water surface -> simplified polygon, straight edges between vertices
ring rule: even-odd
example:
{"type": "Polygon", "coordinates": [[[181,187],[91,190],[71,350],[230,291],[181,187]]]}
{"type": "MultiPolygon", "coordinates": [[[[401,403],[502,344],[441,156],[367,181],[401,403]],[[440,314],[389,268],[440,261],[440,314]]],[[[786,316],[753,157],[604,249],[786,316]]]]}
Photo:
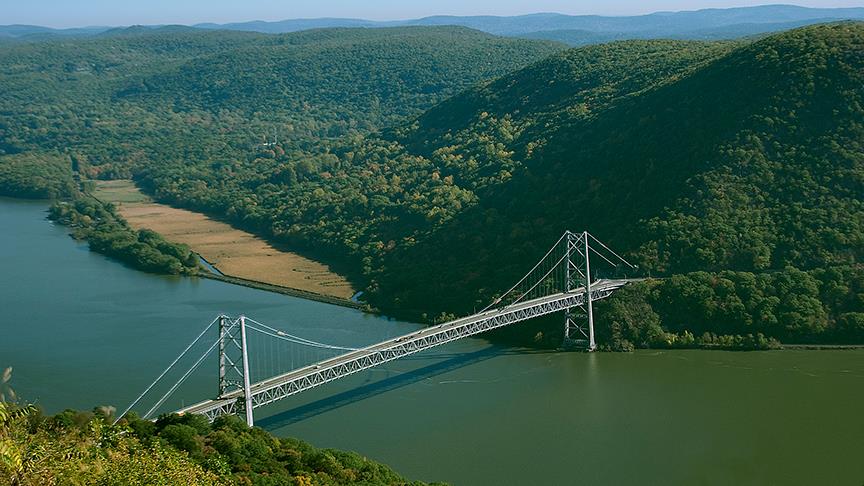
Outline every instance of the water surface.
{"type": "MultiPolygon", "coordinates": [[[[350,449],[386,463],[408,477],[471,485],[660,484],[664,485],[789,484],[845,484],[860,486],[864,481],[864,351],[795,351],[742,353],[705,351],[639,352],[628,354],[550,353],[500,347],[477,339],[465,340],[315,389],[309,393],[255,411],[258,424],[279,435],[297,436],[319,446],[350,449]]],[[[42,405],[48,412],[106,404],[124,408],[218,312],[243,313],[312,339],[341,344],[362,345],[414,329],[418,326],[364,314],[353,310],[203,279],[174,278],[143,274],[93,253],[44,218],[46,204],[0,199],[0,366],[14,365],[14,385],[19,394],[42,405]]],[[[206,362],[179,391],[173,407],[211,396],[215,387],[215,362],[206,362]]]]}

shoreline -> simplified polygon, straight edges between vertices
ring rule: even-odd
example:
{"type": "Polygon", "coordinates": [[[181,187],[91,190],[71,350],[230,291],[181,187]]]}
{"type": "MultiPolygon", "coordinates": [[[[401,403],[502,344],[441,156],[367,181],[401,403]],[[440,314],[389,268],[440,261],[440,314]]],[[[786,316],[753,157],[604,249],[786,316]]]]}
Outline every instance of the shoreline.
{"type": "Polygon", "coordinates": [[[86,194],[99,202],[113,204],[118,214],[132,229],[146,228],[159,234],[168,241],[187,245],[199,258],[199,266],[204,267],[203,275],[210,278],[214,273],[218,279],[290,295],[302,296],[312,300],[335,303],[345,306],[363,308],[363,304],[345,304],[359,293],[349,279],[333,270],[329,264],[277,246],[260,236],[200,212],[157,202],[138,188],[132,180],[97,181],[95,190],[86,194]]]}
{"type": "MultiPolygon", "coordinates": [[[[201,271],[197,276],[236,285],[300,298],[308,300],[351,308],[368,313],[377,314],[367,304],[337,297],[317,293],[309,291],[251,280],[224,274],[221,275],[210,272],[201,271]]],[[[211,264],[209,264],[215,268],[219,269],[211,264]]]]}
{"type": "Polygon", "coordinates": [[[864,349],[864,344],[781,344],[779,350],[809,350],[813,351],[828,350],[859,350],[864,349]]]}
{"type": "MultiPolygon", "coordinates": [[[[200,277],[240,286],[289,296],[353,309],[379,316],[386,316],[386,314],[366,303],[329,295],[316,293],[311,291],[258,281],[225,274],[218,268],[201,255],[195,252],[196,256],[220,273],[214,273],[205,267],[199,269],[198,273],[182,276],[191,277],[200,277]]],[[[811,351],[827,351],[860,350],[864,349],[864,343],[858,344],[842,344],[800,343],[789,344],[781,343],[778,347],[764,351],[802,350],[811,351]]],[[[45,203],[46,200],[1,196],[0,200],[5,199],[18,203],[22,202],[45,203]]],[[[665,350],[669,348],[644,348],[650,350],[665,350]]],[[[714,348],[706,348],[688,348],[698,350],[710,350],[714,348]]],[[[424,323],[408,319],[400,319],[420,324],[424,323]]],[[[86,194],[91,198],[104,202],[90,194],[86,194]]],[[[745,350],[725,350],[739,352],[745,350]]],[[[74,235],[69,234],[74,240],[74,235]]]]}
{"type": "MultiPolygon", "coordinates": [[[[372,309],[368,304],[350,299],[346,299],[336,296],[255,280],[230,275],[225,273],[200,253],[193,250],[193,252],[201,262],[205,262],[204,268],[200,268],[197,274],[185,276],[199,277],[245,287],[304,299],[359,310],[366,313],[381,315],[372,309]]],[[[81,193],[103,204],[113,204],[117,206],[116,202],[102,200],[94,194],[89,192],[81,193]]]]}

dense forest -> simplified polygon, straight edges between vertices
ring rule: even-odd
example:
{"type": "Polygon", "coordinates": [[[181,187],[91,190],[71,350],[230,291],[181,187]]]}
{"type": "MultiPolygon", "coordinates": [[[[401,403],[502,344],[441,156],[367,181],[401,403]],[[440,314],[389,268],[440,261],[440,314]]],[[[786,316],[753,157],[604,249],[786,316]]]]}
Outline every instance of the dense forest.
{"type": "MultiPolygon", "coordinates": [[[[600,324],[612,347],[661,346],[771,347],[776,342],[864,342],[861,258],[864,247],[864,99],[864,24],[849,22],[801,28],[751,42],[628,41],[564,50],[557,44],[498,38],[462,28],[334,29],[275,36],[245,33],[195,32],[179,28],[114,31],[98,39],[21,44],[0,49],[3,80],[8,80],[0,126],[2,158],[38,157],[0,174],[10,181],[43,164],[45,173],[64,157],[85,178],[130,176],[157,200],[201,211],[341,266],[366,289],[369,301],[385,312],[414,318],[464,312],[490,301],[525,271],[565,229],[589,230],[639,265],[642,274],[663,278],[634,287],[601,305],[600,324]]],[[[62,170],[40,183],[42,194],[62,195],[70,177],[62,170]]],[[[526,326],[525,337],[553,325],[526,326]]]]}
{"type": "MultiPolygon", "coordinates": [[[[276,36],[236,32],[217,32],[173,26],[154,29],[138,27],[114,30],[83,39],[57,39],[11,45],[0,50],[0,75],[5,89],[0,90],[0,196],[67,198],[77,195],[75,179],[92,179],[136,176],[145,184],[147,171],[158,170],[179,176],[181,183],[170,188],[191,197],[173,200],[230,219],[234,213],[208,199],[223,190],[207,180],[214,176],[237,177],[243,191],[219,196],[243,204],[271,176],[277,182],[293,171],[278,160],[289,154],[303,154],[304,162],[296,167],[302,178],[317,160],[329,160],[326,146],[339,137],[359,137],[398,119],[418,113],[454,93],[564,48],[549,42],[500,38],[463,28],[346,29],[318,30],[276,36]],[[316,155],[310,158],[303,147],[315,147],[316,155]]],[[[193,267],[169,253],[158,256],[144,247],[154,248],[121,224],[94,226],[98,219],[74,217],[75,205],[55,209],[55,220],[75,223],[77,236],[89,238],[92,248],[145,270],[188,273],[193,267]]],[[[263,226],[235,219],[235,223],[264,232],[263,226]]],[[[81,203],[91,212],[98,210],[91,199],[81,203]]],[[[97,211],[116,222],[110,207],[97,211]]]]}
{"type": "Polygon", "coordinates": [[[564,48],[549,42],[499,38],[462,28],[347,29],[311,31],[276,36],[246,33],[201,31],[177,27],[157,29],[124,29],[92,38],[8,45],[0,50],[0,74],[5,88],[0,92],[0,155],[49,150],[67,154],[86,177],[128,176],[152,164],[180,165],[181,160],[198,166],[196,170],[230,169],[234,163],[249,164],[301,146],[318,145],[333,137],[364,134],[398,118],[416,114],[455,93],[485,79],[495,77],[564,48]],[[263,146],[277,137],[280,145],[263,146]]]}
{"type": "Polygon", "coordinates": [[[196,275],[199,269],[198,256],[185,245],[167,241],[159,234],[147,229],[134,230],[116,212],[113,206],[88,197],[80,197],[71,202],[60,201],[53,204],[49,211],[49,219],[70,227],[75,238],[87,241],[91,249],[123,262],[135,268],[155,273],[196,275]]]}
{"type": "Polygon", "coordinates": [[[248,427],[236,416],[224,416],[211,424],[201,415],[166,415],[153,422],[131,416],[114,424],[111,409],[97,408],[91,413],[68,410],[53,416],[44,416],[35,407],[22,407],[0,401],[0,480],[19,486],[39,486],[59,484],[141,485],[173,486],[178,485],[267,485],[332,486],[352,484],[372,485],[421,485],[425,483],[406,480],[387,467],[354,453],[328,449],[318,449],[298,439],[274,437],[261,429],[248,427]]]}
{"type": "Polygon", "coordinates": [[[31,152],[9,155],[0,155],[0,195],[5,196],[40,199],[53,199],[73,196],[77,190],[71,169],[71,162],[66,156],[49,153],[35,153],[31,152]]]}
{"type": "MultiPolygon", "coordinates": [[[[679,275],[675,291],[666,295],[672,305],[659,309],[664,299],[653,296],[627,301],[652,305],[664,330],[737,334],[787,317],[787,324],[761,329],[768,336],[791,342],[831,341],[860,342],[864,339],[860,325],[864,304],[860,268],[864,246],[864,115],[864,67],[859,53],[864,41],[864,24],[842,23],[798,29],[746,45],[713,44],[712,53],[691,62],[676,54],[642,54],[647,70],[619,54],[593,57],[607,76],[587,80],[602,95],[564,88],[577,96],[561,104],[534,80],[553,86],[579,79],[563,60],[576,54],[570,51],[479,89],[464,94],[427,113],[392,137],[406,152],[429,158],[445,151],[457,157],[475,156],[469,141],[490,139],[521,166],[509,182],[487,187],[472,206],[412,245],[400,245],[383,258],[378,299],[396,299],[407,308],[429,302],[430,290],[447,309],[469,309],[478,293],[494,294],[487,281],[514,281],[564,229],[589,229],[640,265],[643,272],[657,276],[679,275]],[[720,285],[746,303],[735,313],[711,314],[721,303],[720,285]],[[787,308],[775,302],[768,316],[760,305],[746,305],[755,287],[771,299],[789,299],[787,308]],[[642,72],[648,81],[608,103],[603,96],[638,79],[642,72]],[[490,118],[514,125],[515,138],[489,123],[490,118]],[[740,272],[754,283],[731,282],[725,271],[740,272]],[[771,291],[773,279],[796,282],[771,291]],[[820,294],[830,289],[834,299],[820,294]]],[[[581,51],[631,49],[640,43],[617,43],[581,51]]],[[[658,53],[668,52],[670,43],[651,43],[658,53]]],[[[666,280],[659,285],[660,292],[673,284],[666,280]]],[[[630,335],[640,345],[652,341],[630,335]]]]}

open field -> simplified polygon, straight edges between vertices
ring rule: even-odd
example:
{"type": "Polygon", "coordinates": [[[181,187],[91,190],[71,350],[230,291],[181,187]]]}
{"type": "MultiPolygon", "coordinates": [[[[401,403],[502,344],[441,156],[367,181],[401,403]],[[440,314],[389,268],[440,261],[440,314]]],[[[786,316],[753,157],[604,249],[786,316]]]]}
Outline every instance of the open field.
{"type": "Polygon", "coordinates": [[[94,196],[103,201],[114,203],[123,217],[134,229],[147,228],[157,232],[170,241],[186,244],[225,275],[346,299],[350,298],[356,291],[344,277],[334,273],[325,265],[293,253],[278,250],[263,240],[251,234],[210,218],[202,214],[157,203],[140,192],[131,181],[99,181],[94,196]]]}

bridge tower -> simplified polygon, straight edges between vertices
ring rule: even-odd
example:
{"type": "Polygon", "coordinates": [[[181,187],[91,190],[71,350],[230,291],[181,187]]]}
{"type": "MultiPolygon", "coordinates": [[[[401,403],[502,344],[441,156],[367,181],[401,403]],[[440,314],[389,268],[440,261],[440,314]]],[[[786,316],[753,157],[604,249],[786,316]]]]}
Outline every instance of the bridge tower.
{"type": "Polygon", "coordinates": [[[596,345],[594,332],[592,287],[589,250],[589,235],[587,231],[578,234],[567,231],[565,235],[565,292],[571,292],[581,286],[585,286],[586,294],[585,303],[578,307],[565,310],[564,335],[563,347],[570,348],[586,343],[588,352],[596,350],[596,345]]]}
{"type": "Polygon", "coordinates": [[[242,314],[238,319],[233,321],[224,315],[218,317],[219,331],[219,384],[218,397],[222,397],[226,394],[238,389],[243,390],[243,397],[237,400],[238,410],[244,412],[247,425],[252,427],[254,423],[246,333],[246,318],[242,314]]]}

